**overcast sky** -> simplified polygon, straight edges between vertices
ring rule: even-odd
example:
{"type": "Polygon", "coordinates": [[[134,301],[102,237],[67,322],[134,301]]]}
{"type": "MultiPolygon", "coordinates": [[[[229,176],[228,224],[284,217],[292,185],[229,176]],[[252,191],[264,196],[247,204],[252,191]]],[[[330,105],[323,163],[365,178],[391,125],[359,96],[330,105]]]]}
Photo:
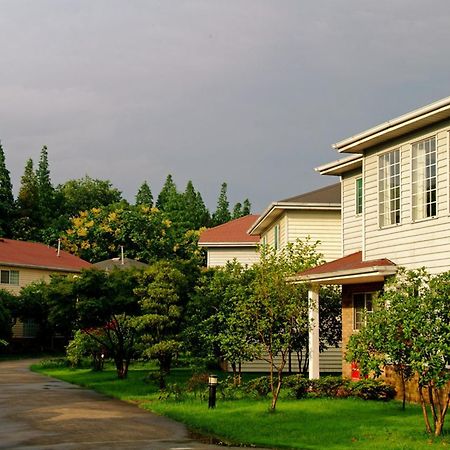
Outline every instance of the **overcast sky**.
{"type": "Polygon", "coordinates": [[[111,181],[131,201],[143,180],[147,180],[156,196],[169,172],[182,190],[190,178],[210,208],[214,210],[221,181],[228,182],[230,203],[250,198],[254,212],[260,212],[272,201],[299,194],[338,180],[315,174],[314,167],[338,158],[331,144],[411,110],[450,95],[450,3],[446,0],[149,0],[0,0],[0,135],[16,193],[27,158],[38,160],[41,146],[48,145],[52,181],[56,184],[86,175],[111,181]]]}

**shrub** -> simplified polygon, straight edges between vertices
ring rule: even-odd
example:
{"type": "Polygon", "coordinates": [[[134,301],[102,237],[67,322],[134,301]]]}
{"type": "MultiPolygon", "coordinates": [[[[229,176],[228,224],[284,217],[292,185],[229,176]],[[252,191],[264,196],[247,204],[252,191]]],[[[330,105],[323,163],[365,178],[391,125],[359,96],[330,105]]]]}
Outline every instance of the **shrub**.
{"type": "Polygon", "coordinates": [[[44,360],[39,363],[39,367],[43,369],[55,369],[69,366],[69,361],[65,358],[51,358],[53,359],[48,359],[44,360]]]}
{"type": "Polygon", "coordinates": [[[378,400],[387,401],[392,400],[395,396],[396,391],[393,387],[389,385],[378,380],[370,379],[365,379],[350,383],[350,387],[351,395],[357,397],[361,398],[365,400],[378,400]]]}
{"type": "Polygon", "coordinates": [[[299,374],[295,375],[291,375],[284,378],[284,386],[290,389],[290,394],[294,396],[296,399],[300,399],[306,397],[308,393],[310,386],[310,381],[299,374]]]}
{"type": "Polygon", "coordinates": [[[172,399],[175,401],[182,401],[185,397],[182,387],[175,383],[171,384],[170,383],[166,385],[166,386],[161,392],[159,396],[159,400],[167,400],[172,399]]]}
{"type": "Polygon", "coordinates": [[[200,394],[200,398],[204,398],[206,393],[208,384],[209,376],[207,373],[196,373],[198,374],[193,374],[191,378],[187,382],[187,391],[193,393],[196,398],[199,393],[200,394]]]}
{"type": "Polygon", "coordinates": [[[310,385],[310,393],[312,396],[323,397],[344,397],[348,396],[348,389],[346,380],[345,380],[340,377],[333,377],[325,377],[313,380],[310,385]]]}
{"type": "MultiPolygon", "coordinates": [[[[243,384],[243,388],[244,392],[258,396],[263,397],[267,396],[268,393],[271,392],[270,381],[270,377],[264,376],[266,377],[261,377],[253,379],[243,384]]],[[[273,383],[276,383],[275,379],[273,383]]]]}
{"type": "Polygon", "coordinates": [[[242,386],[235,385],[234,381],[232,376],[228,376],[226,379],[219,382],[217,388],[217,392],[220,396],[222,400],[233,400],[242,397],[242,393],[243,391],[242,386]]]}

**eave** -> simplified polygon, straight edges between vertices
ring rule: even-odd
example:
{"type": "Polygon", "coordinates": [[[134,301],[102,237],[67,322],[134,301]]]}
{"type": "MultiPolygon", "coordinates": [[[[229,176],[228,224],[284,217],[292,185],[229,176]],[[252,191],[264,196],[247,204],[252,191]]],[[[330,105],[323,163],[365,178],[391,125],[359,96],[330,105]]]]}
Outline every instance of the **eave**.
{"type": "Polygon", "coordinates": [[[346,172],[358,169],[362,167],[362,155],[351,155],[345,158],[331,162],[315,168],[315,171],[319,172],[321,176],[322,175],[332,175],[339,176],[346,172]]]}

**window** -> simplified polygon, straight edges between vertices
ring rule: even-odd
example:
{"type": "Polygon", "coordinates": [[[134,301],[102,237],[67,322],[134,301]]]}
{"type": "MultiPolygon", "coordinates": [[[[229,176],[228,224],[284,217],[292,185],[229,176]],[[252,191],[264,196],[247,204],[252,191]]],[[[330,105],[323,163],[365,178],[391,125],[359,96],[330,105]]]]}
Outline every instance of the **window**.
{"type": "Polygon", "coordinates": [[[418,220],[430,217],[436,216],[437,209],[436,204],[436,139],[433,137],[412,144],[412,216],[413,220],[418,220]]]}
{"type": "Polygon", "coordinates": [[[279,250],[280,244],[280,227],[279,225],[275,225],[274,230],[274,248],[275,250],[279,250]]]}
{"type": "Polygon", "coordinates": [[[266,246],[267,244],[267,237],[265,234],[262,239],[262,242],[261,242],[263,246],[266,246]]]}
{"type": "Polygon", "coordinates": [[[356,209],[356,213],[357,215],[362,214],[363,208],[363,187],[362,178],[357,178],[355,181],[355,195],[356,209]]]}
{"type": "Polygon", "coordinates": [[[13,270],[1,270],[0,273],[0,283],[3,284],[19,285],[19,271],[13,270]]]}
{"type": "Polygon", "coordinates": [[[395,150],[379,156],[379,223],[380,227],[397,224],[400,224],[400,150],[395,150]]]}
{"type": "Polygon", "coordinates": [[[373,312],[372,293],[358,293],[353,295],[353,313],[354,311],[353,319],[353,330],[360,330],[365,324],[365,318],[366,314],[373,312]]]}

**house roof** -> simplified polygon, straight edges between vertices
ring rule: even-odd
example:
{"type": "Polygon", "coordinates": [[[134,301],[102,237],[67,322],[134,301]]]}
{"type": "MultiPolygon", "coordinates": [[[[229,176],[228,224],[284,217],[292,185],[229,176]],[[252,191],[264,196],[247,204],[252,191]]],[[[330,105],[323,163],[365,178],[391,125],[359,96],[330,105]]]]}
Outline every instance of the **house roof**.
{"type": "Polygon", "coordinates": [[[119,269],[140,268],[144,268],[149,267],[149,265],[139,261],[133,259],[127,258],[111,258],[113,259],[104,260],[93,264],[93,267],[103,270],[109,271],[115,268],[119,269]]]}
{"type": "Polygon", "coordinates": [[[211,228],[207,229],[201,233],[199,240],[199,245],[206,247],[239,246],[256,246],[259,242],[259,235],[250,235],[246,232],[254,222],[258,219],[259,215],[249,215],[232,220],[224,224],[211,228]]]}
{"type": "Polygon", "coordinates": [[[74,255],[62,250],[59,251],[59,256],[56,248],[39,243],[22,241],[0,238],[0,264],[8,266],[33,268],[67,272],[78,272],[82,269],[91,267],[91,264],[74,255]]]}
{"type": "Polygon", "coordinates": [[[261,235],[284,211],[289,209],[300,210],[335,210],[339,211],[341,208],[341,189],[340,182],[332,185],[326,186],[319,189],[275,202],[271,203],[258,220],[254,222],[248,232],[252,235],[261,235]]]}
{"type": "Polygon", "coordinates": [[[373,260],[362,260],[362,251],[360,251],[302,272],[292,278],[296,281],[305,281],[316,282],[320,284],[351,284],[365,282],[382,281],[387,276],[396,273],[396,264],[385,258],[373,260]]]}
{"type": "Polygon", "coordinates": [[[340,152],[357,153],[361,153],[367,148],[381,143],[443,120],[450,118],[450,97],[445,98],[395,118],[334,144],[333,147],[340,152]]]}
{"type": "Polygon", "coordinates": [[[350,155],[346,157],[323,165],[314,169],[322,175],[340,175],[345,172],[347,172],[358,169],[362,167],[362,155],[358,154],[354,155],[350,155]]]}

